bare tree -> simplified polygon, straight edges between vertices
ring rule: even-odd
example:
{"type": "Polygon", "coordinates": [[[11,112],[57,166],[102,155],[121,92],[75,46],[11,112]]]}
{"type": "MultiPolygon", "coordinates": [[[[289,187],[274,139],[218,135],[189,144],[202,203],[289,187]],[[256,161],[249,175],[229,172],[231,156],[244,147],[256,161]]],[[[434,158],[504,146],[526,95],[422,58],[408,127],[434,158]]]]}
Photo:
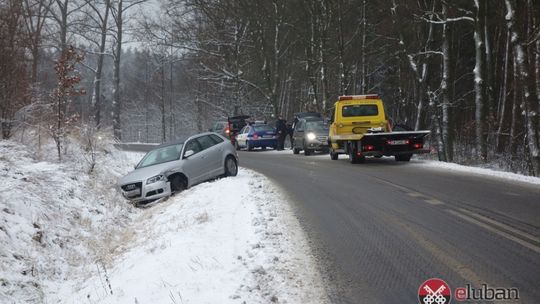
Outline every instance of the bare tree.
{"type": "Polygon", "coordinates": [[[114,89],[113,90],[113,99],[112,103],[113,109],[113,129],[115,138],[120,139],[122,138],[121,113],[122,106],[121,99],[122,94],[121,89],[121,81],[120,76],[122,48],[123,44],[124,24],[127,12],[132,8],[142,3],[146,2],[146,0],[135,0],[131,1],[117,0],[112,2],[111,11],[115,23],[114,40],[114,59],[113,82],[114,89]]]}
{"type": "Polygon", "coordinates": [[[20,1],[14,0],[0,2],[0,108],[0,125],[2,132],[2,138],[6,139],[11,137],[16,112],[24,106],[28,101],[28,95],[27,97],[29,82],[28,75],[25,64],[25,50],[27,38],[25,34],[23,26],[24,18],[24,9],[20,1]]]}
{"type": "Polygon", "coordinates": [[[83,56],[77,53],[71,45],[63,53],[55,65],[55,69],[58,80],[57,86],[51,94],[52,104],[54,109],[53,114],[54,119],[51,122],[50,128],[52,136],[56,144],[57,150],[58,160],[62,161],[62,150],[69,125],[73,122],[76,117],[68,112],[68,106],[71,102],[73,97],[80,95],[85,94],[84,90],[76,88],[81,80],[75,66],[83,60],[83,56]]]}

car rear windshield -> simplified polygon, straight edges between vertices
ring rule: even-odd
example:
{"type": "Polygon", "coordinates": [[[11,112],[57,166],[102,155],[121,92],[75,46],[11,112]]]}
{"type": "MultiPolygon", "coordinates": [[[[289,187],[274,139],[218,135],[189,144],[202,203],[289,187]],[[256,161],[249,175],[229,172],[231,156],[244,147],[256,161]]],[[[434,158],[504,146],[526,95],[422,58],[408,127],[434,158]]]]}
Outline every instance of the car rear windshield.
{"type": "Polygon", "coordinates": [[[349,105],[343,106],[342,111],[342,116],[345,117],[369,116],[374,116],[378,115],[378,109],[377,105],[373,104],[369,104],[371,105],[349,105]]]}
{"type": "Polygon", "coordinates": [[[147,153],[139,163],[136,168],[138,169],[141,168],[159,164],[171,161],[178,160],[180,157],[180,153],[183,145],[182,143],[176,144],[153,150],[147,153]]]}
{"type": "Polygon", "coordinates": [[[306,130],[309,131],[318,132],[322,132],[329,131],[329,127],[328,124],[325,124],[324,121],[317,121],[309,122],[310,121],[306,122],[306,130]]]}
{"type": "Polygon", "coordinates": [[[255,132],[273,132],[274,130],[274,128],[268,125],[257,125],[253,127],[255,132]]]}

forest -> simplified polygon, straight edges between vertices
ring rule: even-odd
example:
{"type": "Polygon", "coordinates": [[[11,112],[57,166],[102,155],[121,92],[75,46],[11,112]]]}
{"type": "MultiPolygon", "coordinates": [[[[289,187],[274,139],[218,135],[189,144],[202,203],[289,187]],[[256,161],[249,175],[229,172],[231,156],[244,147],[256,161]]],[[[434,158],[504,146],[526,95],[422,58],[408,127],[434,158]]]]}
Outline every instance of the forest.
{"type": "Polygon", "coordinates": [[[531,0],[391,0],[383,1],[349,0],[0,0],[0,121],[2,138],[37,143],[45,136],[54,138],[61,159],[63,140],[72,132],[89,135],[108,130],[119,141],[162,142],[208,129],[213,122],[239,113],[271,121],[280,117],[291,121],[295,112],[310,110],[328,114],[339,95],[379,94],[386,103],[388,117],[395,123],[405,124],[417,130],[431,129],[430,143],[440,161],[488,166],[540,177],[540,2],[531,0]]]}

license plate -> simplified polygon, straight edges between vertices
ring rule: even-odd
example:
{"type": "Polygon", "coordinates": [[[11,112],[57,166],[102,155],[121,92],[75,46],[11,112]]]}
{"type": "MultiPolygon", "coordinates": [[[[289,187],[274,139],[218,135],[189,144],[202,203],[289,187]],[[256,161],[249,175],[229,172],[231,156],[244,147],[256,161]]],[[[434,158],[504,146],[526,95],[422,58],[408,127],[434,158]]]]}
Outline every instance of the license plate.
{"type": "Polygon", "coordinates": [[[266,138],[271,138],[274,136],[270,135],[264,135],[261,137],[266,138]]]}
{"type": "Polygon", "coordinates": [[[133,195],[140,195],[141,193],[141,189],[133,189],[135,190],[130,190],[125,192],[127,196],[128,195],[130,196],[133,195]]]}
{"type": "Polygon", "coordinates": [[[408,144],[408,140],[389,140],[387,143],[390,145],[404,145],[408,144]]]}

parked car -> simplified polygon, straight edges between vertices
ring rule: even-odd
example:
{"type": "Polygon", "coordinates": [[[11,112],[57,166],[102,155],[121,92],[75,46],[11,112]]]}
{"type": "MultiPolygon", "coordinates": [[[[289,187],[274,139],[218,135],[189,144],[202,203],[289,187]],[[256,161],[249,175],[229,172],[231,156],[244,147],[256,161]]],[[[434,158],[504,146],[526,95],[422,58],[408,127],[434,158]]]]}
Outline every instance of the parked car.
{"type": "Polygon", "coordinates": [[[296,125],[300,119],[311,118],[316,118],[323,119],[322,116],[322,114],[317,112],[307,111],[309,112],[303,112],[295,113],[294,115],[294,119],[292,125],[293,130],[296,126],[296,125]]]}
{"type": "Polygon", "coordinates": [[[238,171],[238,158],[235,149],[228,139],[215,133],[207,132],[174,142],[161,145],[147,153],[135,167],[134,171],[119,179],[118,187],[123,196],[130,201],[135,202],[150,201],[168,196],[175,192],[181,191],[198,183],[221,176],[236,176],[238,171]]]}
{"type": "Polygon", "coordinates": [[[230,129],[229,127],[229,123],[226,121],[218,121],[213,124],[212,128],[210,128],[209,132],[214,132],[223,136],[226,138],[229,138],[230,129]]]}
{"type": "Polygon", "coordinates": [[[229,137],[231,141],[232,144],[236,146],[236,138],[240,131],[248,124],[247,122],[250,118],[250,116],[246,115],[242,115],[238,116],[228,117],[227,122],[228,122],[229,132],[229,137]]]}
{"type": "Polygon", "coordinates": [[[329,126],[322,118],[314,117],[306,117],[308,118],[299,119],[295,126],[293,133],[293,141],[292,146],[294,154],[299,154],[302,149],[307,157],[315,151],[327,151],[329,148],[328,142],[329,126]]]}
{"type": "Polygon", "coordinates": [[[277,144],[276,130],[272,126],[265,124],[252,124],[246,126],[241,130],[237,136],[236,140],[236,144],[238,149],[245,148],[250,151],[258,147],[265,149],[268,147],[270,147],[276,150],[277,144]]]}

